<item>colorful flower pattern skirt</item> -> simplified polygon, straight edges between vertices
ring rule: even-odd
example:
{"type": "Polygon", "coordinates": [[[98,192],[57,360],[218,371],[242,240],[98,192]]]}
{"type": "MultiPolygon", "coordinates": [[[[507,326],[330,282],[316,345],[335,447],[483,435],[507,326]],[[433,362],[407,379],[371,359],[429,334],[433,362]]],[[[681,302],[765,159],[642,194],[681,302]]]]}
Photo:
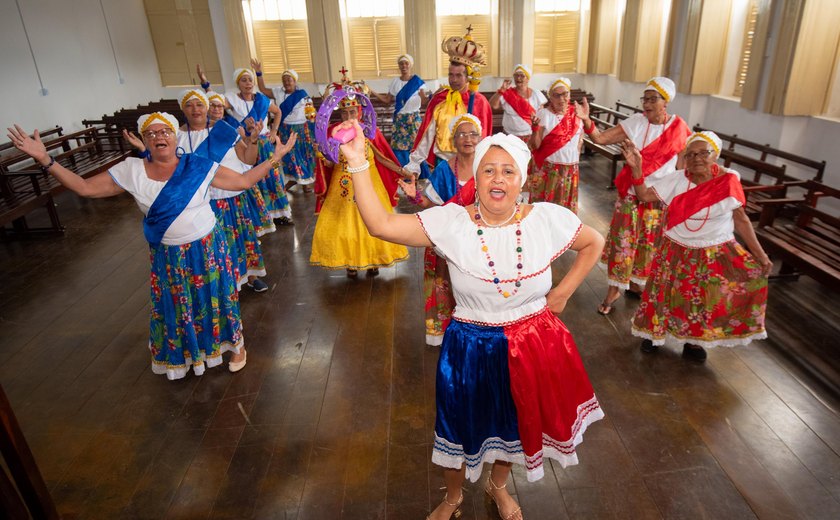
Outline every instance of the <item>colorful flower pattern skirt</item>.
{"type": "Polygon", "coordinates": [[[286,181],[293,181],[299,184],[305,185],[314,183],[315,155],[313,144],[313,135],[310,130],[307,122],[300,124],[281,124],[279,130],[282,142],[286,142],[289,138],[292,132],[297,133],[297,140],[291,151],[283,157],[284,172],[286,181]]]}
{"type": "Polygon", "coordinates": [[[256,185],[244,192],[245,198],[245,205],[244,212],[251,222],[258,237],[276,231],[276,227],[266,205],[259,186],[256,185]]]}
{"type": "Polygon", "coordinates": [[[542,168],[535,171],[531,187],[531,202],[551,202],[566,207],[577,215],[578,209],[578,197],[579,169],[578,164],[556,164],[545,161],[542,168]]]}
{"type": "MultiPolygon", "coordinates": [[[[290,219],[291,213],[288,199],[285,191],[282,171],[272,168],[267,175],[261,180],[257,184],[261,192],[269,214],[274,219],[285,217],[290,219]]],[[[258,141],[258,159],[257,164],[270,159],[274,151],[274,146],[268,140],[268,136],[261,136],[258,141]]]]}
{"type": "Polygon", "coordinates": [[[544,473],[544,458],[552,458],[564,466],[578,464],[576,450],[588,425],[604,417],[571,335],[560,320],[546,309],[507,326],[485,326],[452,320],[445,333],[438,364],[436,384],[436,401],[437,411],[432,462],[441,466],[458,469],[465,464],[467,478],[474,483],[480,477],[483,463],[500,460],[524,464],[529,482],[540,479],[544,473]]]}
{"type": "Polygon", "coordinates": [[[616,202],[605,246],[600,261],[607,266],[608,284],[627,290],[631,281],[643,287],[651,271],[652,261],[661,237],[661,224],[662,211],[660,202],[640,203],[635,195],[629,194],[623,198],[619,198],[616,202]]]}
{"type": "Polygon", "coordinates": [[[438,346],[442,344],[444,332],[450,322],[455,303],[449,275],[448,265],[445,259],[438,256],[432,248],[426,248],[424,255],[424,281],[426,344],[434,346],[438,346]]]}
{"type": "Polygon", "coordinates": [[[422,118],[419,111],[414,112],[395,114],[393,121],[393,131],[391,139],[391,146],[402,167],[408,164],[410,152],[413,148],[416,137],[422,122],[422,118]]]}
{"type": "Polygon", "coordinates": [[[213,367],[222,363],[222,354],[227,351],[239,352],[244,344],[236,282],[223,231],[216,225],[212,232],[200,239],[180,246],[150,245],[151,273],[151,292],[150,347],[153,373],[166,374],[169,380],[183,378],[191,367],[196,375],[202,375],[207,367],[213,367]]]}
{"type": "Polygon", "coordinates": [[[639,307],[632,321],[632,333],[636,336],[652,340],[655,345],[663,345],[667,339],[708,347],[743,345],[753,340],[766,338],[765,319],[768,285],[767,277],[762,274],[761,265],[735,240],[704,248],[689,248],[663,237],[661,250],[654,259],[652,270],[639,307]]]}
{"type": "Polygon", "coordinates": [[[222,230],[226,239],[227,252],[232,264],[232,271],[236,284],[238,292],[247,281],[247,261],[245,253],[245,245],[243,239],[243,233],[241,229],[241,219],[238,215],[239,211],[232,202],[232,198],[210,200],[210,204],[216,216],[217,224],[222,230]]]}

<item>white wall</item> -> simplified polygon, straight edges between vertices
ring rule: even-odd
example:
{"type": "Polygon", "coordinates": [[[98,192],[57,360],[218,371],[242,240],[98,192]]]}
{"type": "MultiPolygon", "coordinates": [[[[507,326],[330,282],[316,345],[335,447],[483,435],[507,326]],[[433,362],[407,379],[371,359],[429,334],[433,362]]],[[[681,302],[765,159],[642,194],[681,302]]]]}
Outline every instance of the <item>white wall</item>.
{"type": "Polygon", "coordinates": [[[121,85],[99,0],[28,0],[20,2],[21,10],[40,74],[49,95],[39,95],[40,86],[15,0],[5,0],[0,3],[0,62],[3,72],[0,82],[4,102],[0,107],[0,123],[4,127],[16,121],[26,129],[47,128],[59,124],[69,131],[81,128],[81,119],[100,117],[104,114],[166,96],[162,87],[142,0],[102,0],[123,81],[121,85]]]}

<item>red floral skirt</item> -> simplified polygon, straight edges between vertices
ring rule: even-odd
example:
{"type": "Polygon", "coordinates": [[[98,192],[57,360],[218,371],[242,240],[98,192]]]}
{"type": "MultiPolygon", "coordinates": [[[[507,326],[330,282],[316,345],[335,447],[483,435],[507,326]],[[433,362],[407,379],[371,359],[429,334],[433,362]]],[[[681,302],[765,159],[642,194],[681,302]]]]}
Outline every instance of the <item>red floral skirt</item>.
{"type": "Polygon", "coordinates": [[[663,237],[661,250],[653,261],[652,272],[644,291],[640,305],[632,321],[632,334],[652,340],[654,344],[661,345],[669,338],[684,343],[690,343],[704,347],[742,345],[756,339],[766,338],[765,319],[768,285],[759,263],[735,240],[704,248],[689,248],[663,237]]]}
{"type": "Polygon", "coordinates": [[[627,290],[631,281],[643,287],[651,271],[652,261],[657,249],[661,234],[661,225],[662,208],[660,202],[640,203],[635,195],[629,194],[623,198],[619,198],[616,202],[605,246],[600,261],[607,266],[608,284],[627,290]]]}
{"type": "Polygon", "coordinates": [[[424,256],[424,284],[426,341],[428,345],[438,346],[442,344],[444,333],[450,321],[455,304],[446,260],[435,254],[432,248],[426,248],[424,256]]]}
{"type": "Polygon", "coordinates": [[[579,169],[578,164],[556,164],[546,161],[541,169],[537,169],[533,174],[531,197],[531,202],[551,202],[565,207],[577,214],[578,210],[578,197],[579,169]]]}

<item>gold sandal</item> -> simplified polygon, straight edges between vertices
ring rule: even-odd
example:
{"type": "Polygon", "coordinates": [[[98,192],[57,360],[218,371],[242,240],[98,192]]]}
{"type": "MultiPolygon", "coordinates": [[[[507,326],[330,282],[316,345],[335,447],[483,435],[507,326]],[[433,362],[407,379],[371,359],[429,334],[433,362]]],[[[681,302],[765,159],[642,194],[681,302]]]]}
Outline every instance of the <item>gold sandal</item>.
{"type": "Polygon", "coordinates": [[[492,480],[491,476],[488,476],[488,484],[485,488],[485,492],[491,501],[499,518],[503,520],[523,520],[523,517],[521,507],[519,507],[507,516],[502,517],[501,511],[493,493],[493,491],[501,490],[507,487],[507,482],[501,486],[497,486],[492,480]]]}
{"type": "MultiPolygon", "coordinates": [[[[442,502],[448,506],[456,508],[450,516],[450,519],[455,518],[455,519],[460,518],[462,512],[460,507],[463,502],[464,498],[463,488],[458,499],[455,503],[448,502],[447,497],[447,493],[445,493],[442,502]]],[[[431,516],[431,512],[426,518],[426,520],[430,520],[431,516]]],[[[444,487],[440,490],[445,490],[448,488],[444,487]]]]}

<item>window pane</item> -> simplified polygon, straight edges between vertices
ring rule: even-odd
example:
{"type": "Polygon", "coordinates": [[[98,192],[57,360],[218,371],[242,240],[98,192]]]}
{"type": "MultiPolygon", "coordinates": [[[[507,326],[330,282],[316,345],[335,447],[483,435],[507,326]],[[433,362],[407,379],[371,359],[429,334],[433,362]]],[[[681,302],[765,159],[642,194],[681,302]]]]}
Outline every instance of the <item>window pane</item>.
{"type": "Polygon", "coordinates": [[[536,0],[535,5],[535,12],[549,12],[572,11],[579,11],[581,7],[580,0],[536,0]]]}
{"type": "Polygon", "coordinates": [[[437,16],[466,15],[491,15],[491,0],[463,0],[459,1],[445,0],[436,0],[436,4],[437,16]]]}
{"type": "Polygon", "coordinates": [[[400,17],[404,16],[403,2],[399,1],[380,2],[368,0],[345,0],[345,11],[347,18],[370,17],[400,17]]]}

